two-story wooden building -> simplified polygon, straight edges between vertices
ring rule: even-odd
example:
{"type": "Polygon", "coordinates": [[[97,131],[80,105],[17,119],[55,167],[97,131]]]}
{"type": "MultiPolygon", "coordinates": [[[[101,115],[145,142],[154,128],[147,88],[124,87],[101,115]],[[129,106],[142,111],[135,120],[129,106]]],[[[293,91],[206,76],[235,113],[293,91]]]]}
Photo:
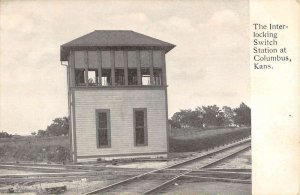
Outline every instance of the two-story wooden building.
{"type": "Polygon", "coordinates": [[[131,31],[97,30],[88,34],[62,45],[60,52],[61,61],[68,61],[68,95],[70,122],[70,138],[74,162],[90,161],[100,159],[150,157],[166,157],[168,150],[168,117],[167,88],[165,54],[175,47],[171,44],[142,34],[131,31]]]}

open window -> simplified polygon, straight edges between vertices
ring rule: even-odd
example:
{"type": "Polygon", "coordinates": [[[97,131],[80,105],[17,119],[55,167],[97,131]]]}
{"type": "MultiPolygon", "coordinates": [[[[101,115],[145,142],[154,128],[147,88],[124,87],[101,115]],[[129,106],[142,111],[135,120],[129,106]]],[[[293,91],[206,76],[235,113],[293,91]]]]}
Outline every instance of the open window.
{"type": "Polygon", "coordinates": [[[141,81],[142,85],[151,85],[151,81],[150,76],[151,78],[150,73],[150,69],[148,68],[141,68],[141,72],[142,82],[141,81]]]}
{"type": "Polygon", "coordinates": [[[115,69],[115,84],[118,85],[125,85],[125,82],[124,69],[115,69]]]}
{"type": "Polygon", "coordinates": [[[75,82],[76,86],[84,86],[85,84],[85,80],[84,76],[85,72],[85,69],[77,69],[76,67],[75,72],[75,82]]]}
{"type": "Polygon", "coordinates": [[[101,77],[102,85],[105,86],[110,86],[111,84],[111,69],[105,68],[106,69],[102,69],[102,73],[101,77]]]}
{"type": "Polygon", "coordinates": [[[110,147],[111,145],[111,139],[110,120],[110,111],[106,109],[102,110],[96,110],[96,116],[97,138],[97,146],[98,148],[105,147],[110,147]]]}
{"type": "Polygon", "coordinates": [[[153,73],[153,78],[154,76],[153,80],[153,84],[156,85],[162,85],[162,69],[160,68],[154,68],[153,73]]]}
{"type": "Polygon", "coordinates": [[[139,109],[134,109],[134,128],[135,134],[134,132],[135,142],[135,146],[144,146],[148,144],[147,125],[147,109],[145,108],[137,108],[139,109]]]}
{"type": "Polygon", "coordinates": [[[88,82],[89,86],[97,86],[98,82],[98,70],[96,69],[88,69],[88,82]]]}
{"type": "Polygon", "coordinates": [[[129,68],[128,71],[128,85],[136,85],[138,84],[137,79],[137,69],[135,68],[129,68]]]}

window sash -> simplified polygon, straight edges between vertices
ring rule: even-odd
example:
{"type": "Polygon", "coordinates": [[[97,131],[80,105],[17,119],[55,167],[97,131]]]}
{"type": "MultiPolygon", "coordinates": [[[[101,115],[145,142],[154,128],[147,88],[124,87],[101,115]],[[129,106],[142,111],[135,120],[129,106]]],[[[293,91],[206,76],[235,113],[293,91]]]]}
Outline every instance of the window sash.
{"type": "Polygon", "coordinates": [[[138,84],[137,69],[135,68],[129,68],[128,71],[128,85],[136,85],[138,84]]]}
{"type": "Polygon", "coordinates": [[[124,69],[123,69],[117,68],[119,69],[115,69],[115,81],[116,85],[125,85],[125,73],[124,69]]]}
{"type": "Polygon", "coordinates": [[[80,86],[85,85],[85,75],[84,77],[85,73],[85,69],[81,69],[77,68],[75,70],[75,82],[76,86],[80,86]]]}
{"type": "Polygon", "coordinates": [[[88,85],[91,86],[97,86],[98,84],[98,70],[96,69],[88,69],[88,85]],[[91,73],[93,72],[95,77],[91,76],[90,73],[91,73]]]}
{"type": "Polygon", "coordinates": [[[145,108],[134,108],[133,112],[134,122],[134,140],[135,146],[146,146],[148,145],[148,141],[147,122],[147,109],[145,108]],[[138,115],[142,113],[142,117],[138,115]]]}
{"type": "Polygon", "coordinates": [[[101,79],[102,83],[102,86],[108,86],[112,85],[112,80],[111,69],[107,68],[103,68],[102,71],[101,79]]]}
{"type": "Polygon", "coordinates": [[[111,135],[110,116],[110,110],[106,109],[97,109],[96,112],[96,130],[97,148],[104,148],[111,147],[111,135]],[[102,117],[104,118],[101,118],[102,117]]]}

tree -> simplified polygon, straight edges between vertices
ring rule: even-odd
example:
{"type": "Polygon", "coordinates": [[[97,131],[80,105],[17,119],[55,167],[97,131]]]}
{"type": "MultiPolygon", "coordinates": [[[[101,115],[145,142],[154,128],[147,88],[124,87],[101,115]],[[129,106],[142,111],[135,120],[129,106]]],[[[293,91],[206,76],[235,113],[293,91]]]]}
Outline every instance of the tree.
{"type": "Polygon", "coordinates": [[[12,136],[13,135],[6,133],[8,132],[1,131],[0,134],[0,138],[11,138],[12,136]]]}
{"type": "Polygon", "coordinates": [[[181,126],[179,122],[177,121],[175,121],[171,119],[168,120],[169,125],[171,125],[171,128],[181,128],[181,126]]]}
{"type": "Polygon", "coordinates": [[[48,132],[44,130],[38,130],[37,135],[42,137],[49,136],[48,132]]]}
{"type": "Polygon", "coordinates": [[[232,125],[234,124],[234,120],[235,112],[232,110],[233,109],[227,106],[223,106],[222,109],[222,115],[223,125],[228,126],[232,125]]]}
{"type": "Polygon", "coordinates": [[[35,132],[31,132],[31,135],[34,136],[38,133],[35,132]]]}
{"type": "Polygon", "coordinates": [[[203,123],[207,126],[221,126],[223,123],[222,119],[222,115],[221,111],[217,105],[212,105],[214,106],[207,106],[197,107],[198,112],[200,112],[202,117],[203,117],[203,123]]]}
{"type": "Polygon", "coordinates": [[[239,125],[243,125],[250,126],[251,124],[251,110],[246,104],[242,102],[239,107],[234,109],[235,115],[234,119],[235,123],[239,125]]]}
{"type": "Polygon", "coordinates": [[[185,128],[198,127],[202,127],[202,118],[200,117],[199,116],[197,111],[196,110],[194,111],[190,109],[179,110],[181,111],[174,113],[174,114],[171,118],[170,123],[173,128],[185,128]]]}
{"type": "Polygon", "coordinates": [[[64,118],[56,118],[54,119],[52,124],[48,126],[46,130],[50,136],[57,136],[64,135],[68,135],[69,129],[69,121],[67,117],[62,117],[64,118]]]}

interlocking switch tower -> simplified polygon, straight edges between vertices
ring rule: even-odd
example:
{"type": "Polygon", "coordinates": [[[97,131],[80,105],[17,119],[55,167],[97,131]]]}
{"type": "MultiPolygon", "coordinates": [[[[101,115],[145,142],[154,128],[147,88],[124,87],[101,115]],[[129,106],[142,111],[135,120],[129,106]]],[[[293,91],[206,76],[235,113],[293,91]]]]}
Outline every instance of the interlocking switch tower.
{"type": "Polygon", "coordinates": [[[166,157],[168,152],[168,118],[167,89],[165,54],[171,50],[175,45],[141,34],[131,31],[123,31],[97,30],[62,45],[60,51],[61,62],[67,61],[68,94],[70,126],[70,137],[73,162],[91,161],[99,159],[148,157],[166,157]]]}

